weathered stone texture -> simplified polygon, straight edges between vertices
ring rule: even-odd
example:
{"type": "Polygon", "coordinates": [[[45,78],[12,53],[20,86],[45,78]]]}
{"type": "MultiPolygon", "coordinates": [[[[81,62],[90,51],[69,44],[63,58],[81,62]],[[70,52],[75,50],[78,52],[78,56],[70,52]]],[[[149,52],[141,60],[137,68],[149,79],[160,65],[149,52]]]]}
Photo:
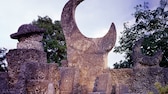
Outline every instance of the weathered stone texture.
{"type": "Polygon", "coordinates": [[[112,23],[108,33],[103,37],[101,38],[88,38],[83,35],[78,28],[75,21],[75,13],[76,7],[84,0],[69,0],[66,4],[63,10],[61,18],[61,26],[62,26],[66,41],[67,49],[67,55],[68,63],[68,67],[74,67],[79,69],[80,75],[80,82],[79,80],[80,85],[85,86],[89,92],[93,92],[94,82],[97,76],[101,74],[103,70],[107,68],[107,56],[108,52],[112,49],[116,41],[116,34],[115,25],[112,23]]]}
{"type": "Polygon", "coordinates": [[[18,39],[29,36],[32,34],[34,35],[35,34],[41,34],[45,32],[45,30],[41,28],[38,28],[37,26],[30,24],[24,24],[20,26],[18,30],[18,32],[11,34],[10,37],[14,39],[18,39]]]}
{"type": "Polygon", "coordinates": [[[7,54],[7,62],[9,62],[9,67],[11,65],[11,67],[15,67],[11,64],[16,64],[15,63],[19,64],[27,62],[35,62],[40,63],[38,62],[42,63],[46,63],[47,62],[46,53],[42,51],[39,51],[35,49],[11,49],[13,50],[9,50],[9,52],[7,54]]]}
{"type": "Polygon", "coordinates": [[[20,49],[38,49],[36,50],[44,51],[42,43],[35,41],[29,41],[25,40],[25,41],[17,43],[17,48],[20,49]]]}
{"type": "Polygon", "coordinates": [[[15,50],[10,50],[7,54],[6,56],[8,64],[8,68],[9,82],[9,88],[14,90],[11,91],[17,92],[17,94],[25,93],[26,92],[25,89],[26,85],[25,87],[25,69],[24,67],[20,67],[22,66],[26,63],[28,62],[32,62],[39,63],[39,62],[43,63],[43,64],[47,62],[46,55],[44,52],[38,50],[32,49],[31,50],[25,49],[13,49],[15,50]]]}
{"type": "Polygon", "coordinates": [[[60,70],[60,80],[61,78],[60,83],[60,88],[61,94],[65,94],[63,93],[68,92],[73,93],[73,91],[74,87],[78,84],[79,80],[79,70],[74,68],[66,67],[61,67],[60,70]]]}
{"type": "Polygon", "coordinates": [[[7,72],[0,72],[0,91],[1,89],[0,94],[5,94],[8,90],[8,76],[7,72]]]}
{"type": "Polygon", "coordinates": [[[56,93],[55,88],[53,83],[49,83],[48,86],[47,90],[47,94],[55,94],[56,93]]]}
{"type": "Polygon", "coordinates": [[[158,93],[154,85],[155,82],[159,82],[163,85],[166,85],[168,81],[168,78],[167,80],[166,75],[168,75],[168,72],[165,73],[165,71],[168,71],[168,69],[164,68],[153,67],[149,68],[145,68],[129,69],[112,69],[111,71],[113,87],[113,91],[111,91],[115,94],[146,94],[150,91],[156,92],[153,94],[158,94],[158,93]]]}
{"type": "Polygon", "coordinates": [[[24,70],[21,70],[21,65],[25,65],[23,64],[29,62],[33,62],[40,63],[38,62],[45,63],[47,62],[46,55],[45,53],[37,50],[31,49],[32,50],[22,49],[13,49],[15,50],[10,50],[7,54],[6,56],[8,64],[8,68],[9,72],[8,72],[10,80],[9,79],[10,84],[16,84],[19,78],[23,78],[24,77],[24,73],[23,76],[21,72],[24,70]]]}
{"type": "Polygon", "coordinates": [[[123,94],[123,92],[126,93],[129,91],[129,87],[128,90],[125,88],[123,87],[128,87],[130,82],[131,82],[130,79],[131,78],[133,74],[133,70],[131,69],[113,69],[109,72],[111,72],[112,82],[112,88],[113,86],[112,92],[114,92],[114,94],[123,94]]]}
{"type": "Polygon", "coordinates": [[[132,82],[130,86],[131,86],[131,92],[141,93],[142,94],[146,94],[150,91],[158,92],[156,90],[156,87],[154,87],[154,83],[156,82],[160,82],[163,85],[165,85],[167,81],[164,77],[164,73],[163,70],[162,72],[163,68],[141,68],[139,69],[134,69],[134,73],[132,78],[130,79],[132,82]]]}
{"type": "Polygon", "coordinates": [[[45,94],[46,92],[50,92],[47,90],[52,88],[48,88],[51,84],[51,82],[55,92],[57,91],[58,93],[59,89],[58,91],[59,87],[59,83],[58,82],[60,79],[60,74],[58,68],[56,64],[38,63],[33,63],[29,62],[31,63],[27,63],[25,64],[26,70],[25,68],[26,74],[26,79],[27,83],[25,84],[27,84],[26,89],[28,94],[45,94]]]}
{"type": "Polygon", "coordinates": [[[92,91],[97,92],[101,92],[105,94],[111,94],[112,88],[112,83],[110,82],[112,82],[111,78],[111,74],[109,73],[104,73],[102,74],[96,78],[95,85],[94,86],[94,90],[92,91]]]}
{"type": "Polygon", "coordinates": [[[43,36],[43,34],[31,34],[31,35],[24,37],[22,37],[19,39],[19,43],[17,43],[17,48],[20,49],[34,49],[42,51],[44,51],[42,43],[40,41],[42,40],[43,36]]]}
{"type": "Polygon", "coordinates": [[[11,39],[12,38],[20,40],[17,46],[18,49],[10,50],[7,54],[8,70],[9,70],[8,74],[6,73],[0,73],[0,89],[2,89],[2,94],[146,94],[150,91],[152,91],[156,94],[159,94],[154,86],[154,82],[159,82],[163,85],[168,84],[168,69],[157,67],[162,57],[162,52],[160,51],[155,55],[151,57],[142,55],[140,48],[141,44],[141,40],[136,43],[133,49],[133,59],[135,63],[135,67],[132,69],[113,69],[109,70],[107,67],[107,57],[108,53],[113,47],[115,43],[116,39],[116,34],[115,25],[112,23],[109,31],[104,37],[100,38],[88,38],[82,35],[77,26],[75,20],[75,8],[84,0],[69,0],[65,6],[63,10],[61,19],[61,23],[65,36],[67,48],[67,60],[62,60],[62,67],[58,67],[57,64],[47,64],[46,54],[43,50],[42,44],[39,42],[42,40],[42,36],[44,32],[43,29],[38,28],[32,25],[24,25],[19,28],[18,32],[11,35],[11,39]]]}
{"type": "Polygon", "coordinates": [[[17,48],[20,49],[34,49],[42,51],[44,51],[42,43],[39,41],[41,41],[43,37],[44,29],[39,28],[36,26],[29,24],[25,24],[21,26],[20,26],[17,33],[11,34],[11,38],[16,39],[18,39],[19,43],[17,43],[17,48]]]}
{"type": "Polygon", "coordinates": [[[91,93],[87,93],[90,94],[107,94],[103,92],[89,92],[91,93]]]}

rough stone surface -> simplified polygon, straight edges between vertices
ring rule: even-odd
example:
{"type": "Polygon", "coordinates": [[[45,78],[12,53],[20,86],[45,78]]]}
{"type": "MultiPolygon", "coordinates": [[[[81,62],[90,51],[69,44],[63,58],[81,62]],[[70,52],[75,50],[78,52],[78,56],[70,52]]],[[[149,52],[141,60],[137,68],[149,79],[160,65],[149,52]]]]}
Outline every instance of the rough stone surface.
{"type": "Polygon", "coordinates": [[[112,83],[110,82],[112,82],[111,78],[111,74],[109,73],[104,73],[102,74],[96,78],[94,89],[94,92],[101,92],[105,94],[111,94],[112,88],[112,83]]]}
{"type": "Polygon", "coordinates": [[[0,90],[1,90],[0,94],[3,93],[1,94],[5,94],[8,90],[8,74],[5,72],[0,72],[0,90]]]}
{"type": "Polygon", "coordinates": [[[78,81],[79,77],[79,70],[78,70],[74,68],[65,67],[61,67],[60,70],[60,80],[61,78],[60,85],[60,91],[63,92],[69,92],[73,93],[73,91],[74,87],[78,84],[79,80],[78,81]]]}
{"type": "Polygon", "coordinates": [[[60,80],[60,74],[58,68],[56,64],[49,64],[45,63],[47,64],[41,63],[26,63],[25,65],[26,76],[27,83],[25,84],[27,84],[26,89],[28,94],[46,94],[44,93],[50,94],[51,92],[55,92],[57,94],[56,92],[59,92],[59,85],[58,81],[60,80]],[[52,91],[47,91],[50,90],[51,90],[52,89],[52,91]],[[52,87],[51,86],[52,83],[52,87]]]}
{"type": "Polygon", "coordinates": [[[41,41],[43,37],[44,29],[39,28],[36,26],[30,24],[27,24],[20,26],[17,33],[11,34],[11,38],[16,39],[18,39],[19,43],[17,43],[17,48],[20,49],[34,49],[42,51],[44,51],[42,43],[39,41],[41,41]]]}
{"type": "Polygon", "coordinates": [[[80,71],[80,85],[85,86],[89,92],[93,91],[94,83],[95,80],[97,76],[101,74],[103,70],[107,68],[107,57],[108,53],[113,47],[116,41],[116,33],[115,26],[112,22],[112,24],[109,31],[104,37],[100,38],[88,38],[83,35],[82,35],[77,26],[75,20],[75,12],[77,5],[81,3],[84,0],[69,0],[67,4],[65,6],[62,13],[61,20],[61,26],[62,26],[66,41],[67,48],[67,52],[68,66],[71,67],[75,67],[79,69],[80,71]]]}
{"type": "Polygon", "coordinates": [[[7,60],[8,63],[9,61],[9,67],[10,65],[13,67],[15,66],[11,65],[17,63],[20,64],[26,62],[35,62],[40,63],[38,62],[42,63],[46,63],[47,62],[46,53],[42,51],[40,51],[33,49],[12,49],[11,51],[10,49],[6,56],[7,60]]]}
{"type": "Polygon", "coordinates": [[[130,88],[128,88],[128,90],[124,90],[127,88],[122,88],[124,87],[128,87],[131,81],[130,78],[134,76],[132,76],[133,74],[133,70],[131,69],[113,69],[109,72],[111,72],[112,82],[112,94],[123,94],[128,92],[126,91],[129,91],[130,88]]]}
{"type": "Polygon", "coordinates": [[[155,89],[154,84],[155,82],[159,82],[163,85],[165,85],[165,82],[167,82],[165,78],[164,80],[164,74],[163,70],[162,72],[163,68],[142,68],[138,69],[134,69],[134,73],[132,78],[130,79],[132,82],[130,86],[131,90],[131,92],[139,93],[142,94],[146,94],[150,91],[154,91],[156,93],[154,94],[158,94],[156,88],[155,89]]]}
{"type": "Polygon", "coordinates": [[[10,37],[14,39],[18,39],[24,36],[30,35],[31,34],[35,34],[40,33],[38,34],[43,33],[44,33],[45,30],[41,28],[38,28],[37,26],[30,24],[23,24],[25,25],[21,25],[18,30],[18,32],[10,35],[10,37]]]}
{"type": "Polygon", "coordinates": [[[107,93],[99,92],[91,92],[89,93],[87,94],[105,94],[107,93]]]}
{"type": "Polygon", "coordinates": [[[154,67],[150,68],[146,67],[148,68],[144,68],[128,69],[112,69],[111,71],[112,79],[113,89],[112,94],[148,94],[148,92],[152,91],[155,93],[153,94],[158,94],[158,93],[154,85],[155,82],[158,82],[162,84],[163,86],[167,84],[168,80],[166,76],[168,73],[168,72],[165,73],[166,70],[167,72],[168,70],[167,68],[162,68],[154,67]]]}
{"type": "Polygon", "coordinates": [[[20,67],[23,65],[28,62],[33,62],[37,63],[42,62],[40,63],[45,63],[47,62],[46,55],[44,52],[38,50],[30,49],[32,50],[24,49],[16,49],[12,50],[9,50],[9,51],[6,56],[8,64],[8,68],[9,82],[9,88],[14,90],[11,91],[18,92],[17,94],[23,93],[27,92],[25,90],[25,72],[24,74],[25,69],[24,67],[20,67]]]}
{"type": "Polygon", "coordinates": [[[54,84],[53,83],[49,83],[48,85],[47,94],[55,94],[56,90],[55,92],[54,84]]]}
{"type": "Polygon", "coordinates": [[[68,67],[68,61],[66,60],[61,60],[61,66],[64,67],[68,67]]]}
{"type": "Polygon", "coordinates": [[[37,34],[33,33],[26,33],[32,30],[30,28],[25,26],[24,28],[20,28],[18,33],[11,35],[14,38],[18,38],[19,42],[18,45],[21,49],[10,50],[7,54],[8,69],[8,73],[0,73],[0,89],[2,94],[146,94],[150,91],[154,91],[154,94],[159,94],[154,86],[154,82],[159,82],[164,86],[168,84],[168,68],[161,68],[157,66],[162,56],[161,52],[157,52],[154,56],[150,57],[146,57],[140,53],[140,49],[141,43],[135,44],[134,55],[135,55],[134,60],[136,64],[139,64],[145,67],[137,67],[138,65],[132,69],[107,69],[107,55],[114,45],[116,38],[116,33],[115,28],[113,23],[108,33],[104,37],[100,38],[88,38],[82,35],[78,29],[74,17],[75,8],[84,0],[70,0],[65,6],[63,10],[61,21],[67,44],[68,61],[62,61],[64,67],[58,68],[57,64],[47,64],[46,54],[42,51],[37,48],[39,42],[42,38],[40,34],[41,32],[37,34]],[[20,31],[24,30],[28,30],[21,33],[20,31]],[[151,67],[146,67],[147,66],[153,66],[151,67]]]}
{"type": "MultiPolygon", "coordinates": [[[[109,94],[102,91],[97,92],[99,91],[90,92],[86,91],[86,87],[82,86],[78,84],[78,73],[74,74],[72,73],[76,72],[76,70],[72,68],[65,67],[59,70],[55,63],[54,65],[39,63],[34,63],[30,62],[32,63],[27,63],[23,66],[21,66],[22,73],[24,73],[24,79],[20,78],[18,83],[16,84],[22,84],[16,88],[12,88],[8,89],[7,80],[8,78],[6,73],[0,73],[0,81],[2,86],[0,87],[3,93],[1,94],[43,94],[47,93],[49,86],[52,82],[55,89],[56,94],[109,94]],[[68,90],[66,84],[69,84],[71,90],[72,88],[73,92],[69,91],[60,91],[62,90],[59,89],[64,87],[68,90]],[[40,72],[45,72],[41,74],[44,76],[41,76],[40,72]],[[64,85],[60,84],[64,82],[64,85]],[[23,82],[26,80],[26,83],[23,82]],[[74,83],[77,83],[75,86],[74,83]],[[63,79],[62,81],[59,79],[63,79]],[[24,92],[22,91],[26,91],[26,93],[24,92]],[[45,71],[48,70],[48,72],[45,71]],[[65,81],[68,80],[68,82],[65,81]],[[53,66],[52,68],[50,67],[53,66]]],[[[168,84],[168,68],[164,68],[152,67],[153,68],[146,67],[148,68],[120,69],[111,69],[110,72],[111,72],[112,92],[111,94],[146,94],[150,91],[154,91],[154,94],[159,94],[154,86],[155,81],[156,82],[160,82],[163,86],[168,84]]],[[[106,78],[108,74],[103,74],[97,77],[104,79],[101,81],[100,79],[98,83],[106,83],[107,80],[103,78],[105,77],[106,78]]],[[[100,89],[102,90],[106,86],[102,85],[101,85],[100,89]]]]}
{"type": "Polygon", "coordinates": [[[17,43],[17,48],[20,49],[34,49],[42,51],[44,50],[43,47],[42,43],[39,41],[41,41],[43,36],[41,35],[43,34],[34,34],[36,35],[27,36],[29,37],[24,37],[20,38],[19,43],[17,43]]]}
{"type": "Polygon", "coordinates": [[[133,52],[132,57],[134,64],[135,62],[134,67],[140,68],[138,67],[152,66],[159,67],[159,64],[162,59],[163,54],[161,50],[157,51],[154,56],[147,56],[143,54],[142,55],[141,49],[141,45],[144,39],[142,38],[143,39],[139,39],[135,44],[133,47],[133,52]]]}

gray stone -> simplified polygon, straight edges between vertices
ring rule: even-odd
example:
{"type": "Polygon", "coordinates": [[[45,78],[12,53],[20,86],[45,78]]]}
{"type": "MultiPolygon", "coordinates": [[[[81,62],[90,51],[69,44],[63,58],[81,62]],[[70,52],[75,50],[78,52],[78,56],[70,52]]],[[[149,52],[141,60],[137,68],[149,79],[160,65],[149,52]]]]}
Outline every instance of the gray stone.
{"type": "Polygon", "coordinates": [[[21,70],[21,66],[28,62],[33,62],[40,63],[38,62],[45,63],[47,62],[46,55],[44,52],[32,49],[31,50],[29,49],[30,50],[26,49],[15,49],[13,50],[9,50],[9,51],[6,56],[8,64],[8,68],[9,72],[8,72],[10,80],[9,81],[10,85],[13,85],[17,83],[18,81],[18,79],[24,79],[25,76],[23,72],[21,72],[25,69],[21,70]]]}
{"type": "Polygon", "coordinates": [[[60,79],[61,79],[60,82],[60,91],[63,92],[71,92],[72,93],[75,86],[77,85],[79,77],[78,70],[78,69],[67,67],[61,67],[60,70],[60,76],[61,74],[60,79]]]}
{"type": "Polygon", "coordinates": [[[53,64],[41,63],[36,63],[30,62],[25,64],[26,70],[27,71],[26,74],[27,85],[26,86],[27,92],[31,94],[31,93],[40,94],[44,94],[46,93],[51,94],[49,93],[54,92],[54,94],[59,91],[59,83],[58,83],[60,79],[60,76],[57,64],[53,64]],[[53,89],[54,87],[54,91],[53,89]]]}
{"type": "Polygon", "coordinates": [[[11,38],[16,39],[18,39],[19,43],[17,43],[17,48],[20,49],[34,49],[42,51],[44,51],[43,46],[41,42],[41,41],[43,37],[44,29],[39,28],[36,26],[29,24],[25,24],[21,26],[20,26],[17,33],[11,34],[11,38]]]}
{"type": "Polygon", "coordinates": [[[9,88],[8,85],[8,76],[7,72],[0,72],[0,89],[2,94],[6,94],[6,91],[7,93],[9,88]]]}
{"type": "Polygon", "coordinates": [[[28,94],[46,94],[47,92],[49,81],[47,80],[28,80],[26,85],[26,89],[28,94]]]}
{"type": "Polygon", "coordinates": [[[55,92],[54,84],[53,83],[49,83],[48,86],[47,90],[47,94],[55,94],[56,90],[55,92]]]}
{"type": "MultiPolygon", "coordinates": [[[[6,56],[8,64],[8,68],[9,82],[8,80],[9,85],[9,89],[12,91],[17,92],[16,94],[25,94],[26,90],[26,86],[24,85],[26,85],[25,80],[26,82],[26,71],[27,73],[25,65],[28,62],[32,62],[39,63],[41,62],[43,64],[47,62],[46,55],[44,52],[38,50],[32,49],[15,49],[13,50],[9,50],[9,51],[6,56]],[[12,89],[14,90],[11,90],[12,89]]],[[[29,69],[28,72],[30,71],[29,69]]]]}
{"type": "Polygon", "coordinates": [[[90,94],[107,94],[103,92],[89,92],[91,93],[87,93],[90,94]]]}
{"type": "Polygon", "coordinates": [[[134,73],[130,80],[131,81],[130,84],[131,92],[135,93],[146,94],[150,91],[157,92],[156,87],[153,85],[157,82],[161,83],[162,84],[166,84],[164,83],[168,81],[165,81],[163,73],[162,68],[137,68],[139,69],[134,69],[134,73]]]}
{"type": "Polygon", "coordinates": [[[61,60],[61,67],[68,67],[68,61],[66,60],[61,60]]]}
{"type": "Polygon", "coordinates": [[[125,69],[114,69],[110,70],[111,72],[112,83],[113,87],[112,94],[146,94],[151,91],[155,93],[153,94],[158,94],[158,92],[155,86],[153,85],[157,82],[161,83],[163,86],[167,84],[168,80],[166,77],[166,76],[168,73],[168,72],[165,72],[168,70],[167,68],[151,67],[146,67],[144,68],[125,69]]]}
{"type": "Polygon", "coordinates": [[[111,94],[112,88],[112,83],[110,82],[112,82],[111,78],[111,74],[109,73],[105,73],[101,74],[101,75],[97,77],[96,82],[95,80],[94,92],[101,92],[107,94],[111,94]]]}
{"type": "Polygon", "coordinates": [[[9,62],[9,66],[15,67],[12,65],[16,63],[19,64],[27,62],[33,62],[42,63],[46,63],[47,61],[46,53],[45,52],[33,49],[11,49],[13,50],[9,50],[9,51],[6,56],[7,56],[7,62],[9,62]]]}
{"type": "Polygon", "coordinates": [[[79,69],[80,71],[80,85],[85,86],[87,87],[89,92],[93,91],[94,83],[95,80],[97,76],[101,74],[103,70],[107,68],[107,57],[108,53],[113,47],[116,41],[116,34],[115,25],[112,23],[109,31],[104,37],[100,38],[88,38],[82,34],[81,33],[76,24],[75,19],[75,14],[76,7],[84,0],[69,0],[66,4],[63,10],[61,18],[61,26],[62,26],[66,41],[67,49],[67,53],[68,67],[74,67],[79,69]]]}
{"type": "Polygon", "coordinates": [[[26,36],[30,34],[39,34],[37,33],[41,34],[39,33],[44,33],[45,30],[41,28],[38,28],[37,26],[30,24],[23,24],[25,25],[21,25],[18,30],[18,32],[10,35],[12,37],[10,38],[17,39],[18,39],[24,36],[26,36]]]}

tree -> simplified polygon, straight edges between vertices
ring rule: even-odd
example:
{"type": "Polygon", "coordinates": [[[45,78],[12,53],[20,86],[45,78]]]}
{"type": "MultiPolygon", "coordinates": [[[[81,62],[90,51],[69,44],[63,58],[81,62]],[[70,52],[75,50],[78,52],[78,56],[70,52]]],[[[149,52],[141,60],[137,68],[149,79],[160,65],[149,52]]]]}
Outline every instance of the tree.
{"type": "Polygon", "coordinates": [[[5,48],[0,48],[0,72],[4,72],[7,71],[7,66],[5,62],[6,57],[6,53],[7,49],[5,48]]]}
{"type": "Polygon", "coordinates": [[[59,64],[60,65],[61,65],[60,61],[64,59],[66,59],[66,44],[64,36],[60,23],[60,21],[55,21],[53,22],[48,16],[42,17],[39,16],[37,20],[38,21],[34,21],[31,23],[41,28],[43,28],[47,31],[44,34],[42,42],[44,47],[44,50],[47,54],[48,63],[54,62],[59,64]]]}
{"type": "Polygon", "coordinates": [[[131,57],[132,52],[132,48],[135,42],[136,41],[141,38],[145,38],[145,39],[142,45],[142,52],[147,55],[153,55],[156,50],[160,49],[164,52],[162,62],[161,60],[160,66],[164,67],[168,67],[168,63],[167,65],[168,59],[168,37],[168,11],[165,11],[165,8],[167,4],[167,2],[166,0],[162,0],[160,1],[160,5],[157,9],[153,10],[151,10],[148,8],[148,4],[146,1],[143,6],[141,4],[136,6],[135,9],[136,10],[134,14],[133,14],[135,18],[135,24],[134,24],[130,26],[126,23],[124,23],[124,31],[122,32],[122,36],[119,41],[120,45],[115,47],[114,50],[115,48],[114,52],[119,53],[125,53],[125,61],[120,62],[120,64],[116,63],[114,66],[114,68],[118,68],[118,66],[120,66],[119,68],[131,67],[133,64],[131,57]],[[122,66],[122,65],[128,65],[123,67],[122,66]]]}

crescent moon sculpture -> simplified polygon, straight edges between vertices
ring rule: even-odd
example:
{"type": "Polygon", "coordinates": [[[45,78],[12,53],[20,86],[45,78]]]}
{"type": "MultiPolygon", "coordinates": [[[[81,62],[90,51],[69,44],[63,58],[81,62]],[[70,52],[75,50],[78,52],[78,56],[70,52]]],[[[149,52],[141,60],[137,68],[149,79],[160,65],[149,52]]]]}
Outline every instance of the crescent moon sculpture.
{"type": "Polygon", "coordinates": [[[62,26],[66,41],[67,51],[68,68],[69,67],[74,67],[79,69],[80,71],[80,82],[79,80],[80,85],[85,86],[86,86],[87,90],[89,91],[93,91],[94,83],[96,77],[102,73],[104,69],[107,69],[107,58],[108,52],[112,49],[115,44],[116,40],[116,32],[115,25],[112,23],[108,32],[104,37],[98,38],[89,38],[83,35],[78,28],[75,19],[75,12],[76,8],[83,0],[69,0],[64,7],[63,10],[61,17],[61,26],[62,26]]]}

